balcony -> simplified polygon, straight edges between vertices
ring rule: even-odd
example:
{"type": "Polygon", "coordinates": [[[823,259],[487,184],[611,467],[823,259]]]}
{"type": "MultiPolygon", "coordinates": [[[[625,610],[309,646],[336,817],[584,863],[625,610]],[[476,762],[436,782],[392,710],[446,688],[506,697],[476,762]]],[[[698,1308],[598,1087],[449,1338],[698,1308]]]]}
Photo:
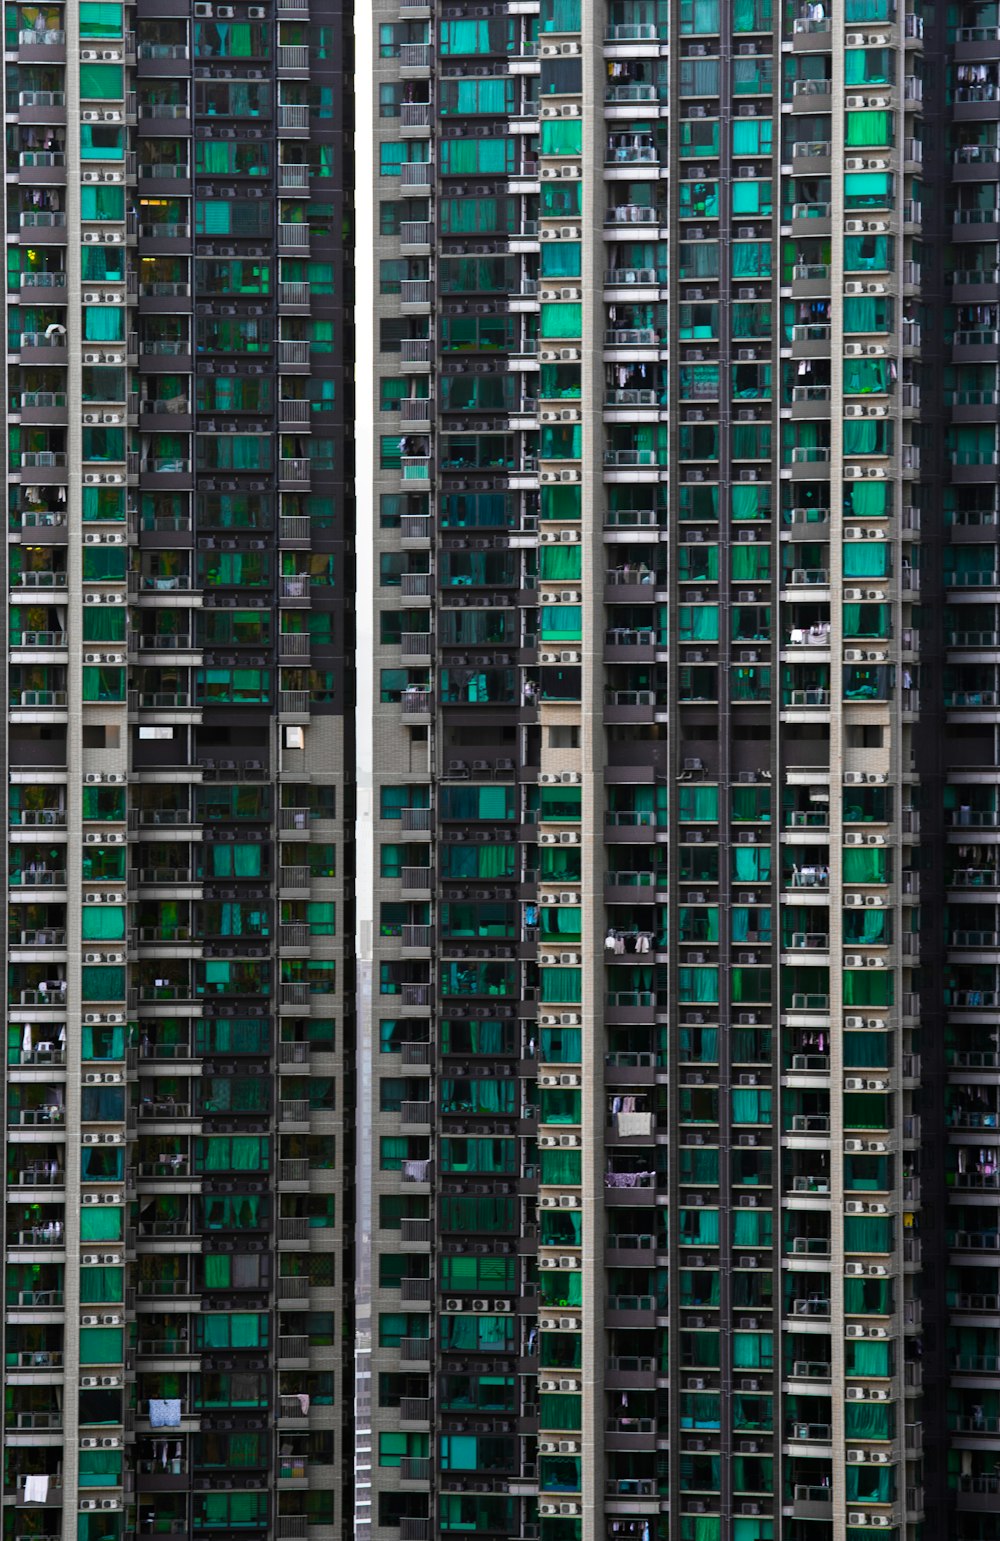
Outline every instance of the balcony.
{"type": "Polygon", "coordinates": [[[658,102],[658,89],[654,84],[632,83],[628,84],[617,84],[608,87],[605,93],[605,100],[607,104],[619,105],[641,103],[649,104],[658,102]]]}
{"type": "Polygon", "coordinates": [[[656,328],[612,328],[605,332],[605,346],[609,348],[630,347],[658,348],[661,344],[660,335],[656,328]]]}
{"type": "Polygon", "coordinates": [[[795,141],[792,149],[793,161],[829,158],[831,151],[831,141],[795,141]]]}
{"type": "Polygon", "coordinates": [[[22,210],[19,220],[20,229],[30,229],[37,230],[66,228],[67,218],[65,211],[42,210],[22,210]]]}
{"type": "Polygon", "coordinates": [[[308,250],[309,244],[309,226],[305,223],[293,223],[281,222],[278,227],[278,244],[280,250],[308,250]]]}
{"type": "Polygon", "coordinates": [[[400,1424],[409,1424],[416,1423],[423,1424],[429,1422],[432,1415],[433,1405],[429,1398],[409,1397],[400,1397],[400,1424]]]}
{"type": "Polygon", "coordinates": [[[408,71],[429,69],[432,61],[433,52],[432,45],[428,43],[401,43],[399,49],[399,63],[401,68],[408,71]]]}
{"type": "Polygon", "coordinates": [[[605,225],[637,224],[657,226],[667,218],[666,212],[654,207],[635,204],[610,206],[605,213],[605,225]]]}
{"type": "Polygon", "coordinates": [[[1000,1476],[993,1474],[982,1474],[978,1475],[959,1475],[957,1479],[956,1504],[959,1510],[965,1512],[998,1512],[1000,1508],[1000,1476]]]}
{"type": "Polygon", "coordinates": [[[429,364],[431,357],[431,343],[429,339],[423,338],[403,338],[400,345],[400,353],[402,364],[429,364]]]}
{"type": "Polygon", "coordinates": [[[430,689],[409,685],[403,692],[400,704],[404,721],[415,724],[424,724],[430,721],[434,695],[430,689]]]}
{"type": "Polygon", "coordinates": [[[19,276],[21,289],[66,289],[66,273],[62,271],[44,271],[22,272],[19,276]]]}
{"type": "Polygon", "coordinates": [[[434,172],[434,164],[430,161],[412,161],[403,163],[399,166],[401,186],[406,188],[428,190],[433,186],[434,172]]]}
{"type": "Polygon", "coordinates": [[[793,1489],[793,1501],[792,1512],[794,1517],[802,1519],[824,1519],[829,1520],[832,1516],[832,1489],[828,1487],[802,1484],[796,1484],[793,1489]]]}
{"type": "Polygon", "coordinates": [[[139,226],[139,233],[142,238],[153,240],[185,240],[190,238],[191,232],[191,227],[189,223],[172,221],[159,221],[149,224],[143,224],[139,226]]]}
{"type": "Polygon", "coordinates": [[[281,483],[296,486],[308,486],[310,482],[310,463],[308,458],[300,457],[287,458],[282,456],[278,461],[279,471],[279,479],[281,483]]]}
{"type": "Polygon", "coordinates": [[[430,306],[433,296],[433,283],[428,279],[405,279],[400,281],[400,292],[401,306],[404,311],[411,310],[421,310],[430,306]]]}
{"type": "MultiPolygon", "coordinates": [[[[309,366],[309,344],[307,340],[281,340],[278,345],[279,353],[279,362],[284,365],[296,365],[309,366]]],[[[308,416],[302,420],[308,422],[308,416]]]]}
{"type": "Polygon", "coordinates": [[[286,105],[280,105],[278,109],[278,123],[279,129],[299,129],[308,130],[310,126],[309,117],[309,110],[308,106],[286,105]]]}

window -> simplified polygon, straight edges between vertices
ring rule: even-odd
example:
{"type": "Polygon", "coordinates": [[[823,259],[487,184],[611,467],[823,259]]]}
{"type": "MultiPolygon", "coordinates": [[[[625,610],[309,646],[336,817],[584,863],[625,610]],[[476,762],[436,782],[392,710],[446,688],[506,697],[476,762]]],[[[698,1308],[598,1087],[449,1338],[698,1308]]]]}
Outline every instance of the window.
{"type": "Polygon", "coordinates": [[[120,39],[123,35],[123,5],[108,3],[89,3],[89,0],[82,0],[79,9],[79,31],[82,38],[99,38],[120,39]]]}
{"type": "Polygon", "coordinates": [[[123,66],[112,64],[96,64],[89,63],[80,65],[80,97],[86,100],[122,100],[124,95],[123,66]]]}
{"type": "Polygon", "coordinates": [[[573,726],[556,726],[548,728],[548,743],[550,748],[557,749],[575,749],[580,747],[580,728],[573,726]]]}

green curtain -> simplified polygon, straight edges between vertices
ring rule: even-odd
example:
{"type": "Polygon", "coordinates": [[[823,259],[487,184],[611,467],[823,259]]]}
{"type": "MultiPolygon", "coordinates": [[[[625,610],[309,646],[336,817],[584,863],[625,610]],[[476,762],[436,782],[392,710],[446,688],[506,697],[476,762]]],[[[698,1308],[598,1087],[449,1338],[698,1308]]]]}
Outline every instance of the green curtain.
{"type": "Polygon", "coordinates": [[[892,114],[886,111],[873,111],[871,112],[847,112],[846,117],[846,131],[845,142],[848,147],[889,145],[893,144],[892,129],[892,114]]]}
{"type": "Polygon", "coordinates": [[[754,1368],[769,1367],[773,1361],[773,1339],[765,1334],[736,1332],[733,1338],[733,1363],[735,1368],[754,1368]]]}
{"type": "Polygon", "coordinates": [[[844,265],[846,271],[887,271],[891,265],[888,237],[860,236],[845,237],[844,246],[844,265]]]}
{"type": "Polygon", "coordinates": [[[719,1212],[715,1210],[681,1210],[680,1231],[684,1244],[695,1244],[702,1243],[716,1245],[719,1240],[719,1212]]]}
{"type": "Polygon", "coordinates": [[[893,1408],[891,1404],[852,1401],[845,1404],[845,1432],[848,1439],[861,1439],[884,1440],[891,1438],[893,1431],[893,1408]]]}
{"type": "MultiPolygon", "coordinates": [[[[858,359],[850,358],[844,360],[844,392],[849,395],[864,394],[886,394],[889,389],[889,376],[886,361],[877,359],[858,359]]],[[[863,485],[850,489],[847,495],[850,498],[852,492],[880,491],[885,494],[885,487],[863,485]]]]}
{"type": "Polygon", "coordinates": [[[893,1232],[893,1222],[891,1218],[867,1216],[846,1216],[845,1221],[845,1251],[849,1252],[886,1254],[892,1250],[893,1232]]]}
{"type": "Polygon", "coordinates": [[[843,880],[845,884],[860,884],[883,883],[887,880],[888,860],[888,851],[882,848],[862,848],[848,847],[843,850],[843,880]]]}
{"type": "Polygon", "coordinates": [[[891,1502],[893,1494],[893,1470],[888,1467],[877,1467],[851,1464],[846,1467],[846,1496],[848,1503],[857,1501],[883,1503],[891,1502]]]}
{"type": "Polygon", "coordinates": [[[541,309],[541,337],[547,339],[570,338],[580,338],[582,334],[582,305],[577,303],[566,304],[542,304],[541,309]]]}
{"type": "Polygon", "coordinates": [[[733,1241],[736,1246],[755,1246],[759,1244],[770,1245],[772,1232],[771,1215],[767,1212],[756,1210],[746,1210],[741,1208],[736,1210],[734,1214],[733,1241]]]}
{"type": "Polygon", "coordinates": [[[229,1287],[231,1279],[231,1269],[232,1261],[230,1257],[210,1254],[206,1254],[204,1258],[204,1273],[206,1289],[221,1289],[229,1287]]]}
{"type": "Polygon", "coordinates": [[[847,1375],[889,1376],[889,1342],[872,1342],[853,1339],[847,1346],[847,1354],[851,1363],[847,1375]]]}
{"type": "Polygon", "coordinates": [[[693,786],[686,784],[678,787],[678,816],[681,821],[706,822],[717,822],[719,815],[719,790],[717,786],[693,786]]]}
{"type": "Polygon", "coordinates": [[[582,136],[583,124],[580,118],[565,120],[543,118],[541,125],[541,154],[557,156],[577,156],[582,154],[582,136]]]}
{"type": "Polygon", "coordinates": [[[872,943],[879,941],[886,935],[888,916],[882,909],[865,909],[859,918],[855,911],[845,918],[849,921],[847,940],[847,945],[856,941],[872,943]]]}
{"type": "Polygon", "coordinates": [[[769,848],[737,847],[732,851],[734,875],[739,882],[769,881],[771,870],[771,852],[769,848]]]}
{"type": "Polygon", "coordinates": [[[771,1118],[772,1098],[770,1090],[739,1088],[731,1091],[733,1122],[754,1124],[769,1123],[771,1118]]]}
{"type": "Polygon", "coordinates": [[[540,577],[543,582],[549,581],[553,582],[579,580],[582,574],[582,548],[579,544],[573,545],[553,545],[547,544],[540,547],[540,577]]]}
{"type": "Polygon", "coordinates": [[[539,1152],[540,1168],[540,1180],[543,1185],[562,1186],[579,1186],[582,1179],[582,1154],[580,1150],[566,1149],[543,1149],[539,1152]]]}
{"type": "MultiPolygon", "coordinates": [[[[84,612],[84,640],[95,642],[125,641],[125,608],[117,609],[102,605],[88,607],[84,612]]],[[[85,493],[92,489],[84,488],[85,493]]]]}
{"type": "Polygon", "coordinates": [[[81,1328],[79,1336],[79,1352],[81,1365],[104,1365],[120,1363],[124,1357],[123,1328],[81,1328]]]}
{"type": "Polygon", "coordinates": [[[574,605],[545,605],[541,607],[540,626],[542,641],[549,639],[580,640],[582,636],[582,607],[574,605]]]}
{"type": "MultiPolygon", "coordinates": [[[[85,1025],[82,1030],[81,1056],[86,1061],[92,1061],[96,1059],[123,1059],[125,1050],[124,1027],[115,1027],[99,1030],[101,1036],[95,1041],[95,1028],[90,1025],[85,1025]]],[[[88,912],[84,910],[84,919],[88,912]]]]}
{"type": "Polygon", "coordinates": [[[83,312],[84,321],[83,336],[85,341],[121,341],[124,337],[124,310],[104,307],[85,306],[83,312]]]}
{"type": "Polygon", "coordinates": [[[765,489],[755,485],[744,485],[736,484],[730,490],[732,516],[734,520],[756,520],[761,518],[766,506],[765,489]]]}
{"type": "Polygon", "coordinates": [[[843,1002],[846,1007],[863,1006],[884,1006],[892,1004],[893,992],[893,975],[887,970],[877,972],[865,970],[845,970],[842,977],[843,989],[843,1002]]]}
{"type": "Polygon", "coordinates": [[[88,221],[112,221],[121,222],[124,218],[124,188],[116,186],[94,186],[84,185],[81,189],[81,219],[88,221]]]}
{"type": "Polygon", "coordinates": [[[96,1450],[82,1449],[78,1458],[78,1475],[80,1488],[120,1486],[123,1460],[123,1453],[119,1450],[96,1450]]]}
{"type": "Polygon", "coordinates": [[[870,333],[880,329],[880,318],[884,315],[885,307],[877,298],[861,297],[852,297],[845,300],[843,306],[844,331],[851,333],[870,333]]]}
{"type": "Polygon", "coordinates": [[[845,55],[845,85],[876,84],[887,84],[891,82],[892,74],[892,57],[887,49],[860,49],[848,48],[845,55]]]}
{"type": "Polygon", "coordinates": [[[844,178],[845,205],[848,209],[875,206],[891,206],[893,201],[893,178],[890,173],[848,173],[844,178]]]}
{"type": "Polygon", "coordinates": [[[773,135],[773,119],[756,118],[758,119],[737,119],[733,124],[733,155],[767,155],[771,154],[773,135]]]}
{"type": "Polygon", "coordinates": [[[124,1269],[110,1266],[82,1268],[80,1272],[80,1298],[82,1303],[91,1304],[118,1303],[124,1300],[124,1269]]]}
{"type": "Polygon", "coordinates": [[[770,548],[762,543],[741,543],[732,546],[732,574],[734,582],[749,581],[766,581],[770,573],[770,548]]]}
{"type": "Polygon", "coordinates": [[[81,969],[81,994],[84,1001],[93,1002],[122,1000],[125,996],[125,967],[107,967],[84,965],[81,969]]]}
{"type": "MultiPolygon", "coordinates": [[[[769,1429],[771,1425],[771,1398],[758,1396],[745,1397],[736,1394],[732,1401],[734,1427],[738,1429],[769,1429]]],[[[719,1296],[715,1295],[710,1303],[717,1304],[719,1296]]]]}
{"type": "Polygon", "coordinates": [[[876,482],[863,482],[853,485],[845,491],[845,513],[856,518],[870,518],[885,517],[891,485],[883,481],[876,482]]]}
{"type": "Polygon", "coordinates": [[[719,632],[718,606],[710,605],[696,605],[694,606],[681,606],[678,613],[679,635],[681,641],[707,640],[711,641],[718,640],[719,632]]]}
{"type": "Polygon", "coordinates": [[[889,1281],[884,1279],[871,1280],[867,1279],[849,1278],[845,1280],[845,1311],[849,1314],[888,1314],[891,1298],[889,1281]]]}
{"type": "Polygon", "coordinates": [[[82,940],[121,940],[125,935],[125,908],[117,906],[97,906],[82,909],[82,940]]]}
{"type": "Polygon", "coordinates": [[[119,39],[123,36],[123,5],[113,3],[101,3],[101,0],[82,0],[80,7],[80,35],[85,38],[96,38],[119,39]]]}
{"type": "Polygon", "coordinates": [[[539,1422],[541,1430],[579,1430],[582,1426],[582,1397],[575,1395],[558,1395],[543,1393],[540,1398],[539,1407],[539,1422]]]}
{"type": "Polygon", "coordinates": [[[869,455],[877,452],[881,424],[875,420],[865,419],[850,419],[843,422],[843,449],[845,455],[869,455]]]}
{"type": "Polygon", "coordinates": [[[843,1042],[844,1065],[849,1070],[888,1065],[890,1051],[887,1046],[885,1034],[875,1031],[845,1032],[843,1042]]]}
{"type": "Polygon", "coordinates": [[[699,1002],[717,1002],[719,998],[718,968],[693,968],[681,967],[678,971],[678,994],[679,1000],[686,1003],[699,1002]]]}
{"type": "Polygon", "coordinates": [[[540,999],[545,1003],[578,1002],[582,1000],[582,968],[542,968],[540,972],[541,976],[541,986],[540,999]]]}

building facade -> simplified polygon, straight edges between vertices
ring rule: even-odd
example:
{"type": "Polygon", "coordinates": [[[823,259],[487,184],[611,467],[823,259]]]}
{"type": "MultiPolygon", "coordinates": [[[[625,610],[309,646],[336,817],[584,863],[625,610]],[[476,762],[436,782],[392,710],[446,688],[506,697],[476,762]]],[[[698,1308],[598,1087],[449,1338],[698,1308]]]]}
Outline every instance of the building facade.
{"type": "Polygon", "coordinates": [[[351,368],[351,13],[336,0],[224,5],[155,0],[127,3],[11,4],[5,34],[7,313],[7,714],[8,819],[4,1447],[5,1535],[96,1541],[136,1534],[339,1538],[350,1524],[353,1220],[353,850],[351,368]]]}
{"type": "Polygon", "coordinates": [[[566,1541],[857,1541],[870,1534],[984,1541],[1000,1509],[998,1169],[997,436],[1000,34],[995,6],[918,7],[889,0],[778,6],[767,0],[520,0],[488,7],[379,3],[376,7],[376,721],[371,1526],[376,1541],[470,1534],[566,1541]]]}

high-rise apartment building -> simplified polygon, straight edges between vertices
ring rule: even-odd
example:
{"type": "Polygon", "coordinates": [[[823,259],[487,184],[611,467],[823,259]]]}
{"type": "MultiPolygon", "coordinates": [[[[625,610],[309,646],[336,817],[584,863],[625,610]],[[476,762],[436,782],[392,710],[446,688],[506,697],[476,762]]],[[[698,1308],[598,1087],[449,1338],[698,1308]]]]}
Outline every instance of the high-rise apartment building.
{"type": "Polygon", "coordinates": [[[351,297],[351,15],[341,0],[54,2],[6,6],[7,767],[9,788],[3,1449],[6,1537],[94,1541],[152,1535],[340,1540],[351,1517],[353,1090],[352,689],[351,297]]]}
{"type": "Polygon", "coordinates": [[[371,1530],[376,1541],[467,1535],[581,1541],[853,1541],[872,1535],[986,1541],[1000,1513],[1000,1179],[997,422],[1000,352],[1000,29],[994,4],[921,7],[895,0],[776,5],[773,0],[517,0],[495,6],[379,2],[376,7],[377,386],[376,889],[371,1530]]]}

